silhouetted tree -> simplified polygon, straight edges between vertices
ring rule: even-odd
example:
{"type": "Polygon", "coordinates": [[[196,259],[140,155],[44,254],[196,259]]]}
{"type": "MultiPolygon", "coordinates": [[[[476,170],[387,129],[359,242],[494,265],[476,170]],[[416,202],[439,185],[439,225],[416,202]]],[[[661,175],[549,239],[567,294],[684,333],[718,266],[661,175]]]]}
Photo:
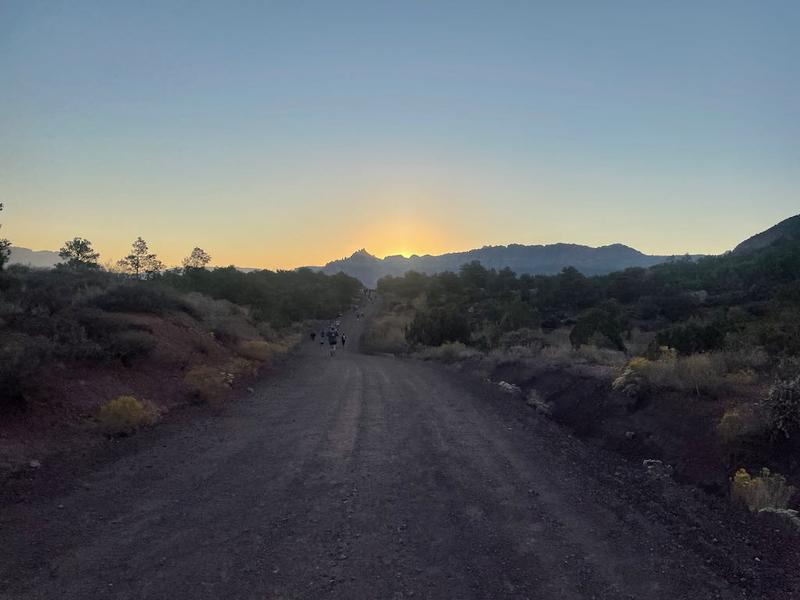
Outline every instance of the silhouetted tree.
{"type": "Polygon", "coordinates": [[[139,279],[143,278],[147,279],[151,278],[163,270],[164,266],[155,253],[151,253],[147,244],[140,236],[133,242],[130,254],[118,261],[118,265],[122,270],[139,279]]]}
{"type": "Polygon", "coordinates": [[[184,259],[182,264],[185,269],[202,269],[206,267],[211,260],[211,256],[202,249],[198,247],[195,247],[189,256],[184,259]]]}
{"type": "MultiPolygon", "coordinates": [[[[10,249],[11,243],[8,239],[4,238],[0,238],[0,271],[2,271],[5,265],[10,258],[10,249]]],[[[0,203],[0,213],[3,209],[3,203],[0,203]]],[[[2,226],[0,223],[0,229],[2,226]]]]}
{"type": "Polygon", "coordinates": [[[63,265],[70,268],[79,269],[95,269],[99,268],[97,261],[99,257],[99,253],[95,252],[92,247],[92,243],[86,239],[77,237],[72,240],[65,242],[59,252],[59,257],[65,261],[63,265]]]}

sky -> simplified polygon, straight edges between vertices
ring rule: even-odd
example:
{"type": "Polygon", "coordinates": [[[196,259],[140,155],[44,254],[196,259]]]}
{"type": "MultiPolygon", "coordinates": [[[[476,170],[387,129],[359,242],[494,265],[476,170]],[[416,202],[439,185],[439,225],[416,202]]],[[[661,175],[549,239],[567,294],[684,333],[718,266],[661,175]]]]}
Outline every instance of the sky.
{"type": "Polygon", "coordinates": [[[76,235],[90,239],[105,260],[117,260],[139,235],[168,263],[176,264],[196,246],[205,248],[219,265],[277,268],[322,264],[364,247],[375,255],[440,253],[497,244],[572,242],[595,246],[619,242],[653,254],[718,253],[800,210],[800,3],[793,1],[537,1],[269,2],[0,0],[0,201],[5,203],[2,234],[18,246],[53,250],[76,235]]]}

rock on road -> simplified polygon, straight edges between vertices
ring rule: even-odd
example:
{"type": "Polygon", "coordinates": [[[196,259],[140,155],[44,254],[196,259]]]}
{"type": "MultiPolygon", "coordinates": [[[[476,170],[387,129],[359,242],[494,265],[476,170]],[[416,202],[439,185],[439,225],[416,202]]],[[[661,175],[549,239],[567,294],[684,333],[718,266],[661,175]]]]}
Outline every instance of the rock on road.
{"type": "Polygon", "coordinates": [[[48,599],[380,599],[687,599],[787,597],[780,570],[736,534],[722,509],[648,483],[638,468],[576,439],[493,387],[434,365],[358,353],[356,341],[362,321],[345,318],[350,347],[330,359],[318,344],[306,341],[285,371],[258,384],[255,393],[230,405],[222,414],[196,414],[171,420],[122,442],[126,450],[82,473],[75,484],[24,502],[7,504],[0,514],[0,599],[48,599]]]}

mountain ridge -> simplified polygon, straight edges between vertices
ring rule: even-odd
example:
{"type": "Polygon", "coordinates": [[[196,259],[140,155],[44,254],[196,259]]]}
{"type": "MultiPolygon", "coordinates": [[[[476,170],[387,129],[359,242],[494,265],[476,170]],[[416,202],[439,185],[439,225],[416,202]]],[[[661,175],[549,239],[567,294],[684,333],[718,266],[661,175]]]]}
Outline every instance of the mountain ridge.
{"type": "Polygon", "coordinates": [[[800,214],[788,218],[759,233],[748,238],[736,246],[733,251],[735,253],[748,253],[770,245],[782,239],[800,239],[800,214]]]}
{"type": "Polygon", "coordinates": [[[596,247],[570,243],[530,245],[517,244],[486,246],[470,250],[446,253],[439,255],[413,255],[409,257],[394,255],[378,258],[362,248],[347,257],[328,262],[324,267],[311,267],[330,274],[342,271],[361,280],[367,286],[373,287],[380,278],[389,275],[399,276],[410,270],[431,274],[444,271],[457,271],[463,264],[476,260],[481,262],[485,267],[498,269],[509,268],[519,274],[554,274],[571,265],[586,275],[598,275],[631,267],[648,267],[669,260],[674,256],[660,255],[648,255],[621,243],[617,243],[596,247]]]}
{"type": "Polygon", "coordinates": [[[52,268],[58,263],[63,261],[56,252],[45,250],[33,250],[23,247],[12,246],[10,249],[11,253],[9,259],[9,264],[20,264],[36,268],[52,268]]]}

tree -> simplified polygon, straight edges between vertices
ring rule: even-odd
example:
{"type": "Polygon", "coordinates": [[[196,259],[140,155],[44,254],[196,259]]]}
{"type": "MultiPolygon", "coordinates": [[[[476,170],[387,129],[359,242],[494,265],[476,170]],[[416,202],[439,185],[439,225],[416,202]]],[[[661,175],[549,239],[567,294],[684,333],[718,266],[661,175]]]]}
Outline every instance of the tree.
{"type": "Polygon", "coordinates": [[[211,260],[211,256],[202,249],[196,246],[192,251],[190,255],[183,260],[183,265],[184,269],[204,269],[211,260]]]}
{"type": "Polygon", "coordinates": [[[131,253],[117,262],[118,266],[124,271],[130,274],[136,278],[142,278],[149,279],[161,271],[164,267],[163,263],[158,259],[156,254],[149,252],[149,248],[146,242],[140,236],[132,243],[131,253]]]}
{"type": "MultiPolygon", "coordinates": [[[[4,238],[0,238],[0,271],[2,271],[6,263],[9,261],[11,252],[10,249],[11,243],[8,239],[4,238]]],[[[0,213],[3,209],[3,203],[0,203],[0,213]]],[[[2,226],[0,224],[0,229],[2,226]]]]}
{"type": "Polygon", "coordinates": [[[72,240],[65,242],[59,252],[60,258],[65,261],[64,265],[70,268],[79,269],[95,269],[99,268],[97,262],[100,254],[93,250],[91,241],[83,238],[77,237],[72,240]]]}
{"type": "Polygon", "coordinates": [[[583,345],[588,344],[598,337],[615,350],[626,351],[622,336],[627,324],[620,305],[615,300],[610,300],[590,309],[578,319],[569,336],[572,346],[576,349],[583,345]]]}

